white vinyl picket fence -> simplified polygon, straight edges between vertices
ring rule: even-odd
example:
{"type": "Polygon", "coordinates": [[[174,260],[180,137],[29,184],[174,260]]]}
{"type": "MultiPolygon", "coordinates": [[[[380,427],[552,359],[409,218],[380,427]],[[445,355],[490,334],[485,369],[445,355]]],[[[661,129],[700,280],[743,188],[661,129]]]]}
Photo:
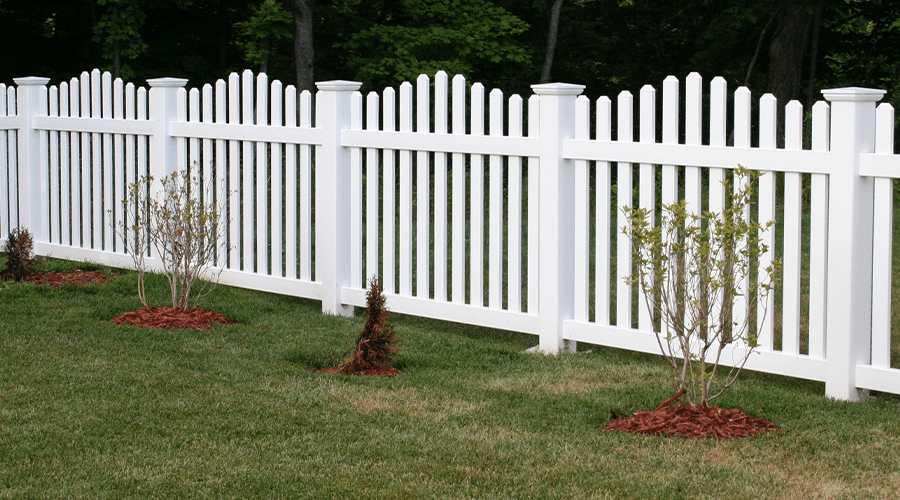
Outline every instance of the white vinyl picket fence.
{"type": "MultiPolygon", "coordinates": [[[[893,109],[886,104],[876,107],[884,91],[855,88],[827,90],[804,129],[804,109],[796,102],[787,103],[782,138],[774,126],[778,103],[768,94],[755,103],[743,86],[730,95],[724,78],[713,79],[706,90],[699,75],[664,80],[660,108],[655,87],[641,88],[636,109],[631,92],[589,103],[580,84],[541,84],[527,100],[441,73],[363,96],[358,82],[319,82],[313,111],[313,96],[249,71],[188,91],[185,79],[151,79],[147,90],[95,71],[52,87],[46,78],[17,78],[15,87],[1,87],[0,120],[0,237],[18,225],[30,229],[38,254],[126,267],[132,263],[112,228],[123,218],[121,202],[128,184],[149,173],[158,178],[185,167],[217,187],[212,197],[226,206],[220,238],[228,250],[216,256],[223,284],[322,300],[323,312],[346,315],[365,303],[366,278],[380,275],[393,312],[536,334],[541,352],[573,351],[576,341],[658,354],[651,314],[622,278],[631,273],[630,241],[622,233],[621,206],[654,207],[684,198],[692,210],[719,210],[724,202],[723,181],[738,164],[762,171],[756,218],[778,221],[779,230],[765,233],[770,250],[758,264],[763,267],[774,257],[784,262],[778,297],[770,295],[758,352],[748,362],[749,369],[825,382],[827,396],[859,401],[871,390],[900,393],[900,367],[891,367],[891,331],[893,178],[900,178],[900,156],[893,154],[893,109]]],[[[733,314],[746,315],[756,308],[740,299],[733,314]]],[[[742,346],[734,345],[734,358],[741,359],[742,346]]]]}

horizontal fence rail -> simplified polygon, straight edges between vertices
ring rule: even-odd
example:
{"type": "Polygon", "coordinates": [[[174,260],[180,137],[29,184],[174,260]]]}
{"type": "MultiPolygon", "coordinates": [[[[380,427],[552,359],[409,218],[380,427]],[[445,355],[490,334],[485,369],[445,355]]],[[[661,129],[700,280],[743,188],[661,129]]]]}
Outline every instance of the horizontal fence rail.
{"type": "MultiPolygon", "coordinates": [[[[224,284],[322,300],[323,312],[346,315],[364,304],[368,279],[379,277],[395,312],[538,335],[536,350],[549,353],[574,351],[576,341],[659,354],[659,320],[624,278],[634,273],[630,241],[624,231],[623,208],[637,206],[658,214],[662,206],[683,200],[694,214],[724,209],[724,184],[738,164],[763,173],[748,217],[777,224],[761,235],[769,249],[758,261],[760,271],[775,259],[782,263],[776,292],[763,299],[741,296],[732,306],[732,320],[751,318],[762,333],[746,368],[824,382],[827,396],[849,400],[864,399],[868,390],[900,393],[900,349],[892,331],[894,179],[900,177],[900,156],[894,154],[894,110],[887,104],[876,106],[884,91],[856,88],[824,90],[825,100],[805,111],[797,101],[784,104],[783,123],[778,123],[779,103],[767,93],[756,100],[745,86],[730,92],[722,77],[705,84],[699,74],[665,79],[659,92],[651,86],[590,102],[577,84],[541,84],[526,99],[442,73],[362,96],[359,82],[319,82],[316,95],[248,71],[190,90],[183,79],[159,78],[140,88],[97,70],[50,87],[45,78],[22,78],[0,92],[0,238],[19,225],[31,230],[39,254],[127,267],[133,263],[116,228],[125,218],[122,201],[129,186],[149,174],[157,179],[185,169],[207,186],[201,197],[222,207],[218,251],[212,264],[224,284]]],[[[724,364],[740,361],[747,346],[734,343],[724,364]]],[[[152,269],[160,266],[151,251],[146,262],[152,269]]]]}

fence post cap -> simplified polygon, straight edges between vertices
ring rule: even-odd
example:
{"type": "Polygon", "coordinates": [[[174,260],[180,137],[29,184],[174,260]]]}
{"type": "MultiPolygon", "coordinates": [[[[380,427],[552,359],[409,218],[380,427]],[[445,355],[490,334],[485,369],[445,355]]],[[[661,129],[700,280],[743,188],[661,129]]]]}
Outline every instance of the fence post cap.
{"type": "Polygon", "coordinates": [[[362,83],[353,81],[341,80],[332,80],[330,81],[316,82],[315,84],[319,90],[326,91],[334,91],[338,92],[343,91],[357,91],[361,87],[362,83]]]}
{"type": "Polygon", "coordinates": [[[49,78],[41,77],[26,77],[14,78],[14,82],[15,82],[17,86],[35,86],[46,85],[50,80],[49,78]]]}
{"type": "Polygon", "coordinates": [[[585,88],[586,85],[562,83],[546,83],[544,84],[537,84],[531,85],[533,92],[539,95],[556,95],[565,96],[567,95],[576,96],[581,94],[585,88]]]}
{"type": "Polygon", "coordinates": [[[882,99],[886,92],[885,90],[864,88],[860,87],[844,87],[846,88],[826,89],[821,91],[826,100],[833,102],[835,101],[846,102],[876,102],[882,99]]]}
{"type": "Polygon", "coordinates": [[[168,77],[161,78],[149,79],[148,78],[147,82],[150,87],[184,87],[188,83],[188,79],[168,77]]]}

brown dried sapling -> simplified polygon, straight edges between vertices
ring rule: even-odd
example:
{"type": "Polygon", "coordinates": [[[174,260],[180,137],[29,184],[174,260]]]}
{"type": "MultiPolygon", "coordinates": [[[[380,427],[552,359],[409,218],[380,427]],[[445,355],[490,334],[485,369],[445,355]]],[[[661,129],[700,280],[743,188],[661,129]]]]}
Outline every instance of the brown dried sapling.
{"type": "Polygon", "coordinates": [[[396,335],[393,326],[389,321],[389,312],[386,306],[386,300],[380,280],[372,278],[368,285],[366,315],[364,326],[359,332],[353,353],[347,361],[339,366],[339,372],[346,374],[360,373],[368,371],[379,371],[392,370],[394,363],[392,356],[398,351],[395,345],[396,335]]]}

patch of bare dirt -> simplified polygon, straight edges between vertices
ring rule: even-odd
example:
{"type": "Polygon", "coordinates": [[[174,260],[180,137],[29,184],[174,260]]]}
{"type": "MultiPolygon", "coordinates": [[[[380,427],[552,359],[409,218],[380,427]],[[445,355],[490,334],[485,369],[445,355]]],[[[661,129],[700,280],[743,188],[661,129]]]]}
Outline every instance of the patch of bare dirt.
{"type": "Polygon", "coordinates": [[[77,286],[95,283],[107,283],[110,277],[103,271],[84,271],[76,269],[72,271],[63,273],[53,272],[39,272],[30,274],[25,280],[39,285],[47,285],[52,288],[56,288],[63,285],[73,285],[77,286]]]}

